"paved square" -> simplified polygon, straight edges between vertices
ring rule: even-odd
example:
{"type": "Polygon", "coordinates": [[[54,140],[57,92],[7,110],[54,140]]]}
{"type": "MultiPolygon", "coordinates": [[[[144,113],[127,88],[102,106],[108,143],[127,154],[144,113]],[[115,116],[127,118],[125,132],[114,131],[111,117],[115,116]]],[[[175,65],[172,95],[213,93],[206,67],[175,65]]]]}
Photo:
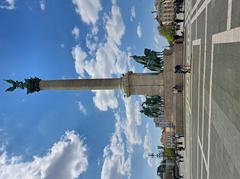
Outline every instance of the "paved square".
{"type": "Polygon", "coordinates": [[[240,0],[185,0],[185,64],[191,65],[192,70],[191,74],[186,74],[185,79],[185,124],[186,128],[185,135],[186,144],[185,159],[185,179],[240,179],[240,77],[240,8],[240,0]]]}

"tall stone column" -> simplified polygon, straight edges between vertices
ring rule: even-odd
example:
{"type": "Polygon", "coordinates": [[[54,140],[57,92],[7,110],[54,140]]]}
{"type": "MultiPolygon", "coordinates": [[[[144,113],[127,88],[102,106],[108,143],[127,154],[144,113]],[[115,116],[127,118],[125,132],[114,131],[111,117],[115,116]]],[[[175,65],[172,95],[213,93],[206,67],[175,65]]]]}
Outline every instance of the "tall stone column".
{"type": "Polygon", "coordinates": [[[110,79],[77,79],[59,80],[41,80],[39,84],[40,90],[108,90],[121,89],[121,78],[112,78],[110,79]]]}
{"type": "Polygon", "coordinates": [[[32,93],[37,91],[46,90],[114,90],[121,89],[125,93],[127,97],[133,95],[163,95],[163,81],[162,74],[150,73],[143,73],[145,74],[129,72],[119,78],[93,79],[79,79],[57,80],[43,80],[36,78],[25,79],[25,82],[9,80],[5,80],[13,85],[5,91],[12,91],[16,89],[16,88],[27,89],[27,93],[32,93]]]}

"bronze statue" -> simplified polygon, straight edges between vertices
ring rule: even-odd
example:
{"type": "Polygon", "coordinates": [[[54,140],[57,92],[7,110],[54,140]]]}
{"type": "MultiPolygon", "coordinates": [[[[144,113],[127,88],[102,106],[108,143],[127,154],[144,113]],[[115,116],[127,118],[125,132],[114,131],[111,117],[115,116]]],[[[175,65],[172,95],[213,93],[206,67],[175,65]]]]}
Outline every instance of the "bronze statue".
{"type": "Polygon", "coordinates": [[[145,114],[147,116],[152,118],[157,117],[161,114],[159,114],[157,113],[150,110],[150,109],[147,108],[140,111],[140,112],[145,114]]]}
{"type": "Polygon", "coordinates": [[[9,80],[4,80],[7,82],[13,85],[11,86],[13,87],[10,87],[4,91],[9,92],[13,91],[17,88],[19,88],[24,89],[25,85],[24,87],[25,84],[24,83],[20,81],[21,82],[17,81],[9,80]]]}
{"type": "Polygon", "coordinates": [[[4,80],[7,82],[11,84],[12,86],[5,90],[7,92],[11,92],[15,90],[17,88],[23,89],[26,88],[27,90],[27,94],[40,91],[39,82],[40,84],[41,79],[40,79],[36,77],[35,78],[25,79],[24,78],[25,82],[20,81],[8,80],[4,80]]]}
{"type": "Polygon", "coordinates": [[[132,56],[131,56],[136,62],[141,64],[146,65],[147,64],[147,60],[149,59],[145,58],[147,57],[134,55],[132,56]]]}
{"type": "Polygon", "coordinates": [[[158,102],[162,103],[163,101],[162,97],[158,95],[153,95],[149,96],[151,95],[146,95],[145,98],[146,98],[146,102],[149,103],[158,103],[158,102]]]}
{"type": "Polygon", "coordinates": [[[159,52],[146,48],[144,50],[144,55],[147,56],[151,57],[156,58],[163,55],[163,52],[159,52]]]}
{"type": "Polygon", "coordinates": [[[160,61],[153,59],[148,59],[147,64],[143,66],[146,67],[150,70],[153,71],[162,72],[163,70],[163,64],[160,63],[160,61]]]}
{"type": "Polygon", "coordinates": [[[161,97],[157,95],[153,95],[155,96],[146,96],[146,101],[142,103],[142,110],[140,112],[145,114],[147,116],[152,118],[157,117],[163,114],[164,113],[163,106],[163,101],[161,97]]]}
{"type": "Polygon", "coordinates": [[[144,55],[146,56],[139,56],[135,55],[131,56],[137,63],[144,65],[144,67],[145,67],[152,71],[161,72],[163,71],[163,59],[160,57],[158,56],[163,55],[163,52],[157,52],[147,48],[144,49],[144,55]]]}

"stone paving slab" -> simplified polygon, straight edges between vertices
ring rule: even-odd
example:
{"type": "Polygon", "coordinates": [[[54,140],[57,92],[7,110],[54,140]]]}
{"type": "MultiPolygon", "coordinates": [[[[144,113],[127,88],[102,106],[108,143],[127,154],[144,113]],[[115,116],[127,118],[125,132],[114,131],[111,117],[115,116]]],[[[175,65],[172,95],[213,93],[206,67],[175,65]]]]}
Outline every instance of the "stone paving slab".
{"type": "Polygon", "coordinates": [[[240,1],[238,0],[233,0],[232,3],[232,11],[231,15],[232,17],[231,24],[231,28],[235,28],[240,26],[240,19],[239,21],[240,13],[240,7],[239,9],[240,5],[240,1]]]}

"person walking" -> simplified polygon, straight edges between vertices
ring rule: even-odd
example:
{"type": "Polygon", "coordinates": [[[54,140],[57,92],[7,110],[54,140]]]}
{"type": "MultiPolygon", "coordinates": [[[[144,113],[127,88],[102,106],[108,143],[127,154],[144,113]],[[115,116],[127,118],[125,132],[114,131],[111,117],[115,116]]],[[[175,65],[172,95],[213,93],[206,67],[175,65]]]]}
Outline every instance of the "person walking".
{"type": "Polygon", "coordinates": [[[175,67],[175,73],[181,73],[185,74],[186,73],[190,73],[191,71],[190,67],[189,66],[177,65],[175,67]]]}
{"type": "Polygon", "coordinates": [[[182,93],[182,87],[178,86],[180,85],[175,85],[173,88],[173,92],[174,94],[181,93],[182,93]]]}

